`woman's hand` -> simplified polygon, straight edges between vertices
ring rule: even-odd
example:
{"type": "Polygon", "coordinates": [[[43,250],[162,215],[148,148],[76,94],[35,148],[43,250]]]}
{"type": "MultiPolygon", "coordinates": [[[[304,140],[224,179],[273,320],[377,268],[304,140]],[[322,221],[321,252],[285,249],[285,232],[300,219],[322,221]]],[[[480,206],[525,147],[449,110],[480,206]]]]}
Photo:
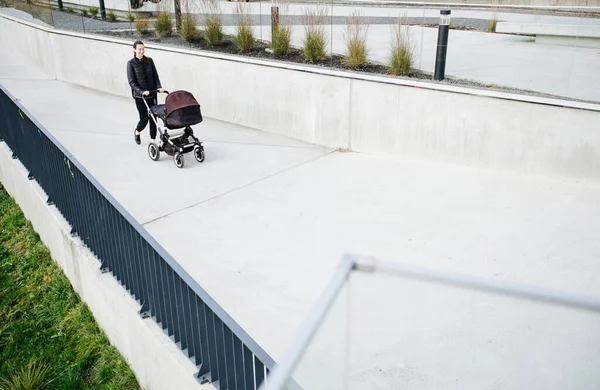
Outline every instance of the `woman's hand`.
{"type": "Polygon", "coordinates": [[[147,96],[151,93],[148,91],[144,91],[143,94],[145,96],[147,96]]]}
{"type": "Polygon", "coordinates": [[[158,90],[161,94],[162,92],[163,94],[164,90],[163,88],[159,88],[158,90]]]}

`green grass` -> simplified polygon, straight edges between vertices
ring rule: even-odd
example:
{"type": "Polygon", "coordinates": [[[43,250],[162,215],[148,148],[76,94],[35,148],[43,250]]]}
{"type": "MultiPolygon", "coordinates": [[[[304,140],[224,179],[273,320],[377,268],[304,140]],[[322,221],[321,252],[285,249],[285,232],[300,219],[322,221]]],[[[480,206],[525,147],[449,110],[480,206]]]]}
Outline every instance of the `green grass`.
{"type": "Polygon", "coordinates": [[[135,376],[117,350],[113,347],[95,322],[91,312],[72,289],[68,280],[51,258],[49,252],[14,201],[0,185],[0,390],[31,389],[140,389],[135,376]]]}

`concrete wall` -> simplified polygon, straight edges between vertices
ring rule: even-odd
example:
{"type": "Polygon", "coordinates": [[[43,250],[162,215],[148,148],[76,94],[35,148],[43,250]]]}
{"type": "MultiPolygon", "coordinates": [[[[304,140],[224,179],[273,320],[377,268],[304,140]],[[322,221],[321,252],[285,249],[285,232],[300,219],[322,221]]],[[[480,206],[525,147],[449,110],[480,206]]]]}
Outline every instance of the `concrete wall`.
{"type": "Polygon", "coordinates": [[[54,59],[55,57],[53,49],[50,42],[51,35],[44,31],[32,28],[25,24],[16,23],[6,20],[0,16],[0,50],[3,55],[16,55],[23,58],[36,65],[42,71],[51,77],[55,77],[54,59]]]}
{"type": "MultiPolygon", "coordinates": [[[[163,86],[171,90],[182,89],[190,90],[199,100],[206,116],[270,132],[277,133],[315,144],[367,153],[385,153],[427,158],[487,168],[501,169],[555,176],[600,179],[600,105],[587,104],[478,90],[386,77],[360,75],[314,67],[277,63],[209,53],[201,53],[148,45],[147,54],[155,59],[163,86]]],[[[10,32],[0,37],[0,50],[21,51],[47,71],[56,73],[56,79],[115,94],[130,97],[124,66],[133,53],[129,42],[27,27],[7,18],[0,18],[0,30],[10,32]],[[35,48],[47,54],[54,61],[36,61],[35,48]]]]}
{"type": "Polygon", "coordinates": [[[496,32],[501,33],[533,35],[561,36],[565,37],[580,38],[584,37],[591,38],[600,38],[600,26],[592,25],[564,25],[552,24],[530,23],[504,22],[499,22],[497,25],[496,32]]]}
{"type": "Polygon", "coordinates": [[[104,330],[111,342],[125,357],[143,388],[150,389],[197,389],[202,388],[195,379],[196,367],[177,347],[152,319],[142,319],[137,313],[140,307],[110,273],[102,274],[99,269],[99,262],[80,240],[70,236],[70,227],[55,207],[46,205],[47,196],[35,181],[28,180],[26,168],[18,161],[11,158],[12,153],[5,143],[0,143],[0,181],[6,189],[16,200],[50,251],[53,258],[63,270],[81,299],[87,303],[100,327],[104,330]]]}
{"type": "Polygon", "coordinates": [[[350,149],[371,153],[385,153],[409,155],[497,169],[507,169],[519,171],[600,179],[600,127],[595,124],[600,118],[600,113],[591,111],[520,102],[494,98],[421,89],[414,89],[357,81],[353,81],[350,149]],[[383,104],[371,104],[380,100],[383,104]],[[370,109],[359,109],[366,106],[370,109]]]}
{"type": "Polygon", "coordinates": [[[532,23],[498,22],[496,30],[497,33],[519,34],[526,35],[536,35],[535,42],[540,44],[561,45],[575,47],[581,47],[600,48],[600,26],[546,24],[532,23]]]}
{"type": "Polygon", "coordinates": [[[557,36],[547,35],[537,35],[535,41],[537,43],[545,45],[572,46],[573,47],[596,48],[600,49],[600,38],[574,37],[557,36]]]}

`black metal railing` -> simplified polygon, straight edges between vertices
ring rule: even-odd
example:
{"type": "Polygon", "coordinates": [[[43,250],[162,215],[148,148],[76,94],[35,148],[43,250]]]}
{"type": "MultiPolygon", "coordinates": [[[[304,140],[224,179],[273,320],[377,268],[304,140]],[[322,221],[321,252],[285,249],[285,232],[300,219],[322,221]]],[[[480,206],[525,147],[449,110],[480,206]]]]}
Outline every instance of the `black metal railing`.
{"type": "Polygon", "coordinates": [[[140,314],[144,317],[152,317],[198,367],[197,379],[201,382],[213,382],[218,389],[257,389],[275,364],[273,360],[197,283],[63,146],[0,84],[0,140],[4,141],[29,172],[29,178],[38,182],[48,196],[48,203],[54,205],[72,227],[71,233],[78,236],[99,260],[102,271],[111,273],[141,306],[140,314]]]}

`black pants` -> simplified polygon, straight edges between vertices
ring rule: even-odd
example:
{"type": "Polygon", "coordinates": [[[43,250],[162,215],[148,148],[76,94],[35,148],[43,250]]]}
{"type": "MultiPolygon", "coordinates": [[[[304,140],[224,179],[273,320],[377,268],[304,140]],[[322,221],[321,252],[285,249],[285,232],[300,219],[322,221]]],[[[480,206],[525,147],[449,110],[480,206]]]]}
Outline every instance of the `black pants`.
{"type": "MultiPolygon", "coordinates": [[[[139,115],[140,119],[135,129],[140,132],[144,130],[147,125],[149,121],[148,109],[141,98],[134,98],[139,115]]],[[[150,138],[155,140],[157,132],[156,123],[152,120],[150,120],[150,138]]],[[[157,104],[156,96],[152,96],[145,99],[147,103],[150,107],[157,104]]]]}

